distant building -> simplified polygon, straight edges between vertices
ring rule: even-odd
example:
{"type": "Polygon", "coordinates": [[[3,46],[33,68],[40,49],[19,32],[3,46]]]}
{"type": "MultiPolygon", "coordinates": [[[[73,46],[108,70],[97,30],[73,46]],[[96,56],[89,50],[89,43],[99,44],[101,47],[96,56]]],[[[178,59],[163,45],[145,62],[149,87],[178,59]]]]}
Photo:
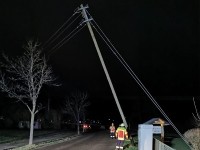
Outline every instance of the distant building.
{"type": "MultiPolygon", "coordinates": [[[[30,127],[30,121],[21,121],[18,123],[18,127],[21,129],[29,129],[30,127]]],[[[34,129],[41,129],[41,122],[37,120],[37,121],[34,122],[34,129]]]]}

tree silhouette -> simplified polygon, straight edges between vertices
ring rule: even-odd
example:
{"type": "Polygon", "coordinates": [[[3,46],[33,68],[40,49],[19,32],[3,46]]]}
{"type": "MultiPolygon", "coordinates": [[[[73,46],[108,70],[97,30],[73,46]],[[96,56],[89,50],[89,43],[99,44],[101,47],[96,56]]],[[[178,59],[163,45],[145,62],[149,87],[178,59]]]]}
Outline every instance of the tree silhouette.
{"type": "Polygon", "coordinates": [[[88,95],[86,92],[77,91],[72,93],[71,94],[71,95],[66,97],[65,100],[64,110],[65,112],[73,117],[77,125],[77,132],[78,136],[80,133],[80,129],[79,127],[80,123],[80,119],[85,116],[86,106],[87,108],[90,104],[88,100],[87,101],[88,95]]]}
{"type": "Polygon", "coordinates": [[[42,58],[41,53],[41,49],[40,51],[38,42],[28,41],[26,46],[24,47],[25,51],[23,55],[23,56],[12,59],[9,59],[4,53],[3,55],[5,62],[1,62],[0,83],[0,87],[1,91],[7,93],[8,97],[12,98],[17,100],[17,102],[21,102],[26,106],[30,113],[31,114],[29,144],[30,146],[33,142],[34,120],[36,114],[43,108],[41,103],[37,103],[37,100],[41,90],[42,86],[45,84],[57,86],[59,85],[54,82],[56,79],[52,73],[52,68],[48,66],[46,60],[44,56],[42,58]]]}

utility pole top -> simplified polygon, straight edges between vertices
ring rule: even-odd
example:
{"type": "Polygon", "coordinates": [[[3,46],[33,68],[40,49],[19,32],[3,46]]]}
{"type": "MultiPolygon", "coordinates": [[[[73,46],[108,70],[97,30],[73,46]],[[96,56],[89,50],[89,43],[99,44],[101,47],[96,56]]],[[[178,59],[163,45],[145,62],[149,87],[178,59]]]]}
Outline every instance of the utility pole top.
{"type": "Polygon", "coordinates": [[[78,9],[78,10],[83,12],[81,12],[82,14],[82,16],[85,20],[82,22],[88,22],[92,20],[92,18],[88,18],[88,16],[86,12],[86,9],[90,7],[88,5],[84,6],[83,5],[82,3],[78,9]]]}

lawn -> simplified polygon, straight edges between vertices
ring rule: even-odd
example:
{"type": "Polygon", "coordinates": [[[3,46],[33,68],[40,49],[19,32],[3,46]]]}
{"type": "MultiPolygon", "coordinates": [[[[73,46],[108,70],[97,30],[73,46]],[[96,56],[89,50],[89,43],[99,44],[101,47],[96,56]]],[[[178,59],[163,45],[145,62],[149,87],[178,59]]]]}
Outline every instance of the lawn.
{"type": "MultiPolygon", "coordinates": [[[[29,130],[0,130],[0,144],[3,143],[12,142],[10,141],[18,140],[22,139],[29,138],[29,130]]],[[[48,130],[35,130],[34,132],[34,136],[38,136],[54,132],[56,131],[48,130]]]]}

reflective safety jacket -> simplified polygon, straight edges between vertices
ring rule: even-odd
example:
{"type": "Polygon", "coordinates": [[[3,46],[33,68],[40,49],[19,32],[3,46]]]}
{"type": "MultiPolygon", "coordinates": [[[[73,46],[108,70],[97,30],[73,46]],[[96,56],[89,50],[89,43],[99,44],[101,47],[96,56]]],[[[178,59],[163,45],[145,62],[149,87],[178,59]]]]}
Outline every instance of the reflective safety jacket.
{"type": "Polygon", "coordinates": [[[124,140],[125,138],[128,139],[128,133],[125,127],[118,127],[115,134],[118,140],[124,140]]]}
{"type": "Polygon", "coordinates": [[[110,126],[110,132],[113,133],[115,132],[115,126],[110,126]]]}

